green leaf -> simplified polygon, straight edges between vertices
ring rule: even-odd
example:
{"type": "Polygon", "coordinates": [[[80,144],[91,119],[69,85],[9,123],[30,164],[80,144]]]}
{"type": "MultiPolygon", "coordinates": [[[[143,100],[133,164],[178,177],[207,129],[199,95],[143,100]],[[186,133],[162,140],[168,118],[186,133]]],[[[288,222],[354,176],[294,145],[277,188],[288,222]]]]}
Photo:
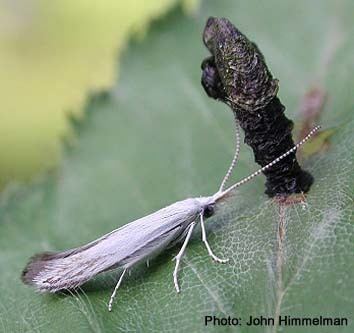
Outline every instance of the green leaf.
{"type": "MultiPolygon", "coordinates": [[[[349,1],[293,2],[266,1],[231,2],[225,1],[205,1],[197,17],[187,19],[177,10],[162,21],[157,22],[144,41],[131,45],[121,66],[120,83],[109,93],[89,99],[84,122],[74,125],[79,136],[73,148],[67,149],[62,167],[54,174],[45,176],[29,187],[14,186],[2,194],[0,205],[0,330],[6,332],[78,332],[175,331],[204,332],[204,315],[242,318],[242,327],[210,326],[209,331],[276,332],[278,327],[249,327],[245,325],[250,315],[274,317],[278,314],[300,317],[324,316],[353,318],[354,236],[352,216],[353,178],[353,50],[353,3],[349,1]],[[233,153],[233,133],[232,114],[226,107],[208,98],[200,85],[200,62],[208,54],[200,41],[203,25],[209,15],[227,17],[250,38],[256,41],[275,77],[280,79],[280,98],[287,107],[287,116],[300,122],[297,112],[298,102],[311,83],[320,82],[326,89],[329,97],[320,121],[324,128],[335,128],[327,151],[313,155],[302,163],[314,176],[315,182],[307,198],[307,206],[295,205],[281,208],[264,195],[264,178],[260,177],[239,189],[236,195],[218,209],[214,217],[207,221],[209,241],[216,254],[230,258],[228,265],[213,264],[197,232],[189,246],[180,271],[181,294],[175,294],[172,278],[174,264],[171,260],[178,247],[169,250],[151,262],[149,269],[142,264],[123,282],[111,314],[107,310],[107,303],[118,276],[118,271],[104,274],[91,281],[76,295],[39,295],[19,281],[20,274],[28,259],[34,253],[47,250],[62,250],[75,247],[173,202],[191,196],[208,195],[216,191],[233,153]],[[286,233],[280,251],[276,234],[280,224],[286,233]]],[[[249,148],[243,145],[234,180],[239,179],[257,168],[249,148]]],[[[353,332],[351,325],[340,327],[320,327],[320,332],[353,332]]],[[[291,332],[309,332],[309,327],[292,327],[291,332]]]]}

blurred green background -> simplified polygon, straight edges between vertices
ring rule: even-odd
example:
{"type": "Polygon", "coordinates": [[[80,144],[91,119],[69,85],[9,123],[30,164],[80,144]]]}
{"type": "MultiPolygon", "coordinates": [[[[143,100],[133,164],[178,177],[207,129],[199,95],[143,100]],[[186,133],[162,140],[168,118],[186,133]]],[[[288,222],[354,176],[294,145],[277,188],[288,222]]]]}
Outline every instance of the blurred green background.
{"type": "Polygon", "coordinates": [[[128,38],[133,35],[143,38],[149,22],[172,8],[177,2],[181,2],[185,11],[191,12],[199,5],[197,0],[180,1],[176,0],[139,0],[123,1],[107,0],[103,1],[79,0],[74,1],[62,0],[47,1],[43,0],[17,1],[9,0],[0,0],[0,131],[1,135],[0,146],[0,190],[7,183],[14,180],[27,180],[41,170],[54,167],[60,159],[60,137],[71,135],[67,120],[68,112],[80,118],[87,95],[93,92],[109,88],[116,80],[117,67],[119,63],[119,56],[128,38]]]}

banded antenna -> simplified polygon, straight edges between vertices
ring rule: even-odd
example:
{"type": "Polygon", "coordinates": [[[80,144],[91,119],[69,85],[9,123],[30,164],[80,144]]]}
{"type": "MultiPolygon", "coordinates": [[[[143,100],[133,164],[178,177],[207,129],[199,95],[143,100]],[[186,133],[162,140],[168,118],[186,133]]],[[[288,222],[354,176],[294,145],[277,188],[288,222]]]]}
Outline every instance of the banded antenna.
{"type": "Polygon", "coordinates": [[[226,183],[230,177],[233,170],[235,166],[238,159],[239,154],[240,150],[240,130],[238,122],[236,115],[236,112],[233,112],[234,116],[235,128],[235,151],[234,156],[229,168],[222,181],[218,192],[222,192],[224,189],[226,183]]]}
{"type": "Polygon", "coordinates": [[[218,191],[214,196],[215,201],[219,201],[220,200],[226,196],[232,191],[236,188],[248,182],[252,179],[271,167],[289,155],[294,152],[303,144],[310,139],[310,137],[318,131],[321,127],[322,126],[315,126],[308,134],[308,135],[299,142],[292,148],[271,162],[265,166],[259,169],[255,172],[248,176],[231,186],[227,189],[223,191],[218,191]]]}

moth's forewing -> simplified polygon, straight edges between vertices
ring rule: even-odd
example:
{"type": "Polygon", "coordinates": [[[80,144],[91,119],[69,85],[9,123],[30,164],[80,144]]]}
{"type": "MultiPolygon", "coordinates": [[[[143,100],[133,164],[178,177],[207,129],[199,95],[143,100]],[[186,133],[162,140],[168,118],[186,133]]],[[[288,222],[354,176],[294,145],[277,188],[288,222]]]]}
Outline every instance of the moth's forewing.
{"type": "Polygon", "coordinates": [[[140,261],[150,257],[159,252],[180,236],[184,229],[197,218],[202,208],[200,201],[192,198],[177,202],[151,214],[121,227],[83,246],[74,249],[56,253],[45,253],[34,256],[27,265],[22,274],[22,279],[24,283],[35,286],[37,290],[53,292],[63,289],[71,289],[79,286],[101,272],[121,266],[130,267],[140,261]]]}

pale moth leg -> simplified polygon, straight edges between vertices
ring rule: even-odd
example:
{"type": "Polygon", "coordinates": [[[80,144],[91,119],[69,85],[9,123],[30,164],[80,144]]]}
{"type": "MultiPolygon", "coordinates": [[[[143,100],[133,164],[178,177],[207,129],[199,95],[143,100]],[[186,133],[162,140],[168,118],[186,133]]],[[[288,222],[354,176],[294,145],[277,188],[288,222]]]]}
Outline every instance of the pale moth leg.
{"type": "Polygon", "coordinates": [[[196,224],[196,222],[195,221],[190,224],[188,232],[182,247],[176,257],[174,258],[176,261],[175,270],[174,268],[173,276],[175,288],[178,294],[180,291],[180,289],[178,283],[178,279],[177,274],[178,276],[178,270],[180,263],[181,259],[183,256],[191,236],[194,228],[196,224]]]}
{"type": "Polygon", "coordinates": [[[111,311],[112,309],[112,305],[117,291],[122,282],[124,276],[127,270],[127,268],[125,268],[122,273],[119,279],[111,296],[110,299],[108,306],[108,310],[111,311]]]}
{"type": "Polygon", "coordinates": [[[201,228],[202,234],[202,240],[204,243],[207,249],[208,253],[212,258],[215,261],[220,263],[224,263],[228,262],[229,259],[222,259],[218,257],[213,253],[207,240],[205,227],[204,223],[203,212],[201,212],[200,217],[201,228]]]}

